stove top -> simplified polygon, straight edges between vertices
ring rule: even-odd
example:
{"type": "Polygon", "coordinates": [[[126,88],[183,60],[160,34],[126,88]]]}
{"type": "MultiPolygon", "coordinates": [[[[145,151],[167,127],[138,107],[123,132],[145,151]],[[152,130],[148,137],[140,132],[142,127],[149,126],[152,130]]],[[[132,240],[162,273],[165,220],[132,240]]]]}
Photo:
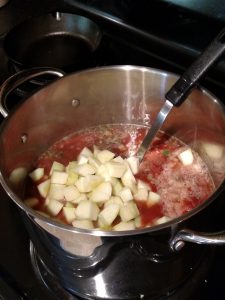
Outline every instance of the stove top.
{"type": "MultiPolygon", "coordinates": [[[[208,6],[201,10],[202,1],[199,2],[199,6],[179,5],[178,1],[143,1],[142,5],[137,1],[123,0],[118,2],[89,0],[77,1],[70,0],[64,1],[27,1],[11,0],[7,5],[0,9],[0,80],[1,83],[13,73],[2,47],[4,37],[11,28],[26,19],[46,13],[57,11],[81,14],[97,22],[103,31],[103,38],[90,67],[109,65],[129,64],[153,67],[177,73],[181,73],[217,33],[222,28],[224,16],[217,11],[216,15],[211,14],[208,6]]],[[[21,220],[19,211],[12,201],[8,198],[4,191],[0,188],[0,215],[1,223],[0,239],[1,243],[0,252],[0,300],[10,299],[31,300],[52,299],[68,300],[79,299],[63,289],[43,265],[30,242],[28,235],[21,220]]],[[[225,250],[224,246],[216,247],[197,246],[201,249],[201,258],[199,262],[201,272],[192,273],[192,278],[188,280],[172,295],[165,295],[164,299],[177,300],[186,299],[182,293],[195,285],[195,293],[191,296],[191,300],[222,298],[225,293],[225,250]]],[[[224,102],[225,80],[225,66],[222,59],[201,83],[224,102]]],[[[18,91],[8,99],[10,108],[22,98],[18,91]]],[[[23,95],[30,92],[26,89],[23,95]]]]}

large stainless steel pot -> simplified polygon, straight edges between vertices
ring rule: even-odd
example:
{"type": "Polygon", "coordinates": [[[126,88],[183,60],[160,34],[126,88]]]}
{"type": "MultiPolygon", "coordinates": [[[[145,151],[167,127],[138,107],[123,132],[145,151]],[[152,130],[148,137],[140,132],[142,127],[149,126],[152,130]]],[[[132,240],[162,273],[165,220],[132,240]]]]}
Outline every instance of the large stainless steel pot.
{"type": "MultiPolygon", "coordinates": [[[[0,110],[5,119],[0,129],[0,180],[7,193],[18,206],[29,231],[30,237],[41,260],[57,277],[60,283],[68,290],[85,298],[104,299],[141,299],[148,288],[154,289],[155,275],[151,276],[152,271],[159,273],[163,265],[156,262],[172,258],[171,265],[188,260],[188,269],[191,265],[190,257],[183,256],[188,245],[177,255],[176,251],[180,250],[186,241],[213,244],[225,243],[225,238],[221,232],[209,235],[191,231],[186,229],[191,224],[201,223],[201,228],[208,224],[208,215],[203,212],[217,201],[218,196],[224,188],[225,162],[225,112],[222,103],[207,91],[199,88],[194,90],[182,106],[173,110],[164,125],[162,130],[177,137],[192,147],[205,159],[205,154],[202,149],[202,142],[216,143],[222,147],[222,153],[220,157],[216,156],[207,157],[206,161],[214,179],[216,191],[205,203],[183,216],[167,223],[149,228],[131,231],[119,232],[92,230],[82,230],[58,223],[37,213],[23,204],[22,200],[22,194],[14,190],[8,179],[9,174],[15,167],[24,167],[30,170],[37,157],[56,141],[69,134],[86,127],[102,124],[117,123],[128,123],[150,125],[161,107],[164,100],[164,95],[177,78],[174,74],[155,69],[133,66],[116,66],[94,69],[72,74],[58,80],[31,96],[8,115],[5,105],[5,96],[14,84],[14,80],[10,79],[2,86],[0,94],[2,104],[0,110]],[[133,261],[143,259],[152,265],[142,273],[143,264],[136,263],[129,265],[129,271],[121,270],[121,263],[113,264],[118,256],[126,258],[134,256],[133,261]],[[135,276],[140,276],[144,282],[139,281],[134,284],[135,276]]],[[[171,277],[164,280],[159,289],[161,294],[174,288],[175,280],[171,277]]],[[[182,281],[186,275],[186,271],[177,269],[176,282],[182,281]]],[[[27,70],[19,82],[34,76],[27,70]]]]}

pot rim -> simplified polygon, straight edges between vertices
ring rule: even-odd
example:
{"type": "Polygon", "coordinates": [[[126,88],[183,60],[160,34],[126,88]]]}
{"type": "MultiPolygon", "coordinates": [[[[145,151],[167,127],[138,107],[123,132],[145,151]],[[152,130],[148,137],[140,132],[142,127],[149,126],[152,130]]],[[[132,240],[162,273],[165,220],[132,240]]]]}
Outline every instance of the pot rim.
{"type": "MultiPolygon", "coordinates": [[[[101,237],[115,237],[130,236],[146,234],[146,233],[153,234],[158,231],[166,229],[170,227],[175,228],[182,222],[183,222],[194,216],[205,208],[213,202],[217,197],[225,188],[225,179],[209,198],[201,204],[190,211],[179,217],[171,220],[167,222],[149,227],[138,229],[123,231],[117,231],[107,230],[107,231],[96,229],[84,229],[73,227],[70,225],[60,223],[54,220],[39,213],[25,205],[21,199],[14,193],[7,183],[3,176],[1,169],[0,170],[0,182],[5,191],[15,204],[19,206],[29,217],[35,219],[39,219],[44,222],[51,226],[59,228],[63,230],[72,232],[82,234],[101,237]]],[[[148,67],[133,65],[114,65],[112,66],[108,66],[92,68],[80,71],[75,72],[67,75],[57,81],[65,79],[63,78],[69,76],[91,73],[97,71],[112,70],[137,70],[147,72],[151,71],[159,74],[163,74],[171,76],[178,77],[179,75],[175,73],[159,69],[148,67]]],[[[225,115],[225,107],[223,103],[214,95],[206,89],[199,85],[201,92],[209,96],[214,101],[218,102],[223,110],[225,115]]],[[[21,104],[12,110],[7,118],[5,118],[0,126],[0,137],[5,125],[16,110],[23,106],[23,102],[21,104]]],[[[41,90],[49,87],[48,86],[40,88],[41,90]]],[[[32,94],[26,98],[29,99],[32,95],[32,94]]],[[[53,81],[50,85],[55,83],[53,81]]],[[[38,90],[34,93],[37,94],[38,90]]]]}

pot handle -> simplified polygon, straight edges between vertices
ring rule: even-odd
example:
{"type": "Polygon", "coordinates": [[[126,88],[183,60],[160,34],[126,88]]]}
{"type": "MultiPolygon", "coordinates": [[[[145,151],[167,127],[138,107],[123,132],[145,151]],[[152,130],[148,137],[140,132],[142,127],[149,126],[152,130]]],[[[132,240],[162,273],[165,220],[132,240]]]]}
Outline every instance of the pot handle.
{"type": "Polygon", "coordinates": [[[54,68],[42,67],[38,67],[40,68],[33,68],[22,70],[8,78],[2,85],[0,88],[0,111],[1,115],[5,118],[8,116],[8,112],[6,106],[6,99],[9,94],[15,89],[22,84],[36,77],[38,77],[44,75],[54,75],[58,77],[62,77],[66,74],[64,72],[58,69],[54,68]]]}
{"type": "Polygon", "coordinates": [[[221,231],[212,233],[198,232],[186,229],[178,231],[175,236],[169,242],[171,250],[175,252],[181,250],[185,244],[185,242],[190,242],[199,244],[214,245],[225,245],[225,231],[221,231]]]}

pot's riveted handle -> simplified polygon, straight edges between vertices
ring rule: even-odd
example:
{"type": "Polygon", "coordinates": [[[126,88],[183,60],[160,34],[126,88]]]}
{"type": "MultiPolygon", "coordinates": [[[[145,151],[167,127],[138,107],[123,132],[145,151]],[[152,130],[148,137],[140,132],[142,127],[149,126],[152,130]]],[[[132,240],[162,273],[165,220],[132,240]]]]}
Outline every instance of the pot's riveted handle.
{"type": "Polygon", "coordinates": [[[212,233],[196,232],[191,230],[185,229],[180,231],[170,240],[170,248],[174,251],[178,251],[182,249],[185,244],[185,242],[190,242],[199,244],[214,245],[225,245],[225,231],[221,231],[212,233]]]}
{"type": "Polygon", "coordinates": [[[9,94],[19,86],[25,82],[29,81],[34,78],[44,75],[53,75],[58,77],[62,77],[66,74],[64,72],[58,69],[45,67],[41,67],[37,68],[32,68],[23,70],[15,74],[10,77],[4,82],[0,88],[0,112],[5,119],[8,115],[8,112],[6,108],[6,99],[9,94]]]}

